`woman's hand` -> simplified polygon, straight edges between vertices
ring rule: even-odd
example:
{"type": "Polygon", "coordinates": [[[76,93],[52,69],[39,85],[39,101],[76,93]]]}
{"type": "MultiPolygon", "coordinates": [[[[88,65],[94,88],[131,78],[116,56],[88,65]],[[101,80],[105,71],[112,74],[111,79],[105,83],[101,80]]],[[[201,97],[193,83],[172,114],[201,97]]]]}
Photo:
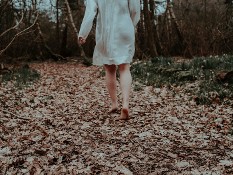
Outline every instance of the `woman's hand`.
{"type": "Polygon", "coordinates": [[[87,41],[82,37],[79,37],[78,39],[78,43],[82,45],[83,44],[87,41]]]}

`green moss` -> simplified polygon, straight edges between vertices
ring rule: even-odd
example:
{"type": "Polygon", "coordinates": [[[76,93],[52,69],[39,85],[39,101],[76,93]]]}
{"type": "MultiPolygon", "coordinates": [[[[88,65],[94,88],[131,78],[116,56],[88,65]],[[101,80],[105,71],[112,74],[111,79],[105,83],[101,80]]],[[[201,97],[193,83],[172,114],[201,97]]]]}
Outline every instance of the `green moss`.
{"type": "Polygon", "coordinates": [[[233,71],[233,56],[224,55],[222,56],[208,57],[206,58],[202,57],[189,60],[181,62],[176,62],[171,58],[166,58],[160,57],[152,58],[151,61],[134,63],[131,69],[134,80],[135,80],[145,85],[159,87],[166,85],[167,86],[178,86],[186,85],[186,83],[198,82],[199,87],[195,87],[197,88],[191,92],[195,96],[197,96],[197,103],[202,104],[208,104],[212,103],[213,99],[216,98],[220,99],[220,101],[223,101],[228,98],[228,99],[233,98],[233,82],[231,81],[226,83],[220,82],[216,80],[216,74],[221,71],[233,71]],[[215,94],[215,97],[212,95],[215,94]]]}
{"type": "Polygon", "coordinates": [[[1,80],[4,84],[5,83],[9,81],[15,82],[14,83],[17,88],[21,88],[30,84],[31,83],[32,83],[40,78],[40,75],[36,70],[30,69],[28,65],[26,65],[14,70],[11,72],[7,73],[3,75],[1,80]]]}

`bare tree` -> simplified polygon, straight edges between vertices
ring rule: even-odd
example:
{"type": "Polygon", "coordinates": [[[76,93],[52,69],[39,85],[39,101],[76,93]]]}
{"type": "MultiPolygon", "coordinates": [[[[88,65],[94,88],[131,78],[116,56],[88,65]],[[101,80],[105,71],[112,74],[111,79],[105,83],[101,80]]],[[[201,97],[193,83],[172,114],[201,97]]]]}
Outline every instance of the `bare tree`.
{"type": "Polygon", "coordinates": [[[7,45],[4,49],[0,50],[0,56],[8,49],[15,40],[16,38],[24,34],[34,27],[35,23],[36,24],[38,18],[38,14],[35,19],[33,24],[21,31],[17,33],[7,45]]]}
{"type": "Polygon", "coordinates": [[[78,31],[74,22],[70,6],[69,5],[68,0],[64,0],[67,12],[67,15],[73,31],[73,33],[76,39],[76,42],[79,47],[81,51],[81,56],[85,58],[85,56],[86,58],[85,53],[82,47],[78,42],[78,31]]]}
{"type": "MultiPolygon", "coordinates": [[[[140,59],[158,56],[158,55],[169,56],[179,55],[187,57],[203,55],[229,53],[233,53],[233,17],[233,6],[232,1],[224,0],[183,0],[141,0],[141,19],[137,27],[136,38],[136,56],[140,59]],[[161,4],[166,4],[164,13],[158,13],[157,7],[161,4]]],[[[94,26],[83,49],[77,42],[77,33],[85,11],[84,0],[50,0],[51,7],[52,11],[46,12],[40,9],[46,1],[40,0],[0,0],[0,57],[6,56],[14,58],[26,55],[32,58],[41,59],[53,58],[56,60],[61,59],[60,54],[64,56],[80,56],[86,59],[85,55],[92,55],[95,42],[94,39],[94,26]]]]}
{"type": "Polygon", "coordinates": [[[155,43],[153,32],[153,24],[154,26],[153,19],[153,15],[154,15],[153,11],[150,11],[149,6],[153,5],[153,0],[149,0],[149,2],[148,4],[148,0],[143,0],[143,10],[144,18],[143,18],[145,25],[145,40],[148,45],[150,49],[150,55],[152,56],[156,56],[158,55],[155,43]]]}

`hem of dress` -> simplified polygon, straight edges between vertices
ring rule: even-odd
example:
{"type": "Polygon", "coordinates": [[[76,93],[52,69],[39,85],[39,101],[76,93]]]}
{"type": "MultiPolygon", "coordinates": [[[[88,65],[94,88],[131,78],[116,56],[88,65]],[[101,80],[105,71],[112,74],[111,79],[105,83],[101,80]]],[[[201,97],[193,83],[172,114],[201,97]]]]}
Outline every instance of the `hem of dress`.
{"type": "Polygon", "coordinates": [[[131,63],[132,61],[133,56],[128,55],[130,56],[126,56],[111,58],[93,58],[93,62],[92,64],[96,66],[111,65],[117,65],[131,63]],[[101,61],[102,59],[102,63],[101,61]]]}

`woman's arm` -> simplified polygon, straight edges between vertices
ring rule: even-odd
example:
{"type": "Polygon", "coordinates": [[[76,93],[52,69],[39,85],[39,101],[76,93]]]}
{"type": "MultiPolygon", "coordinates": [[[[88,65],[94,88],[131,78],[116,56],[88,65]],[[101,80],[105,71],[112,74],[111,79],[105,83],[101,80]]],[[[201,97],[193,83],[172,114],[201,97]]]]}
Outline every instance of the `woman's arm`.
{"type": "Polygon", "coordinates": [[[134,25],[136,28],[136,26],[140,19],[140,9],[141,11],[140,4],[140,0],[129,0],[129,5],[130,15],[134,25]]]}
{"type": "Polygon", "coordinates": [[[78,36],[78,38],[82,38],[83,40],[87,40],[86,39],[89,34],[93,24],[93,21],[97,12],[97,7],[96,0],[87,0],[86,3],[85,15],[84,16],[80,29],[78,36]]]}

